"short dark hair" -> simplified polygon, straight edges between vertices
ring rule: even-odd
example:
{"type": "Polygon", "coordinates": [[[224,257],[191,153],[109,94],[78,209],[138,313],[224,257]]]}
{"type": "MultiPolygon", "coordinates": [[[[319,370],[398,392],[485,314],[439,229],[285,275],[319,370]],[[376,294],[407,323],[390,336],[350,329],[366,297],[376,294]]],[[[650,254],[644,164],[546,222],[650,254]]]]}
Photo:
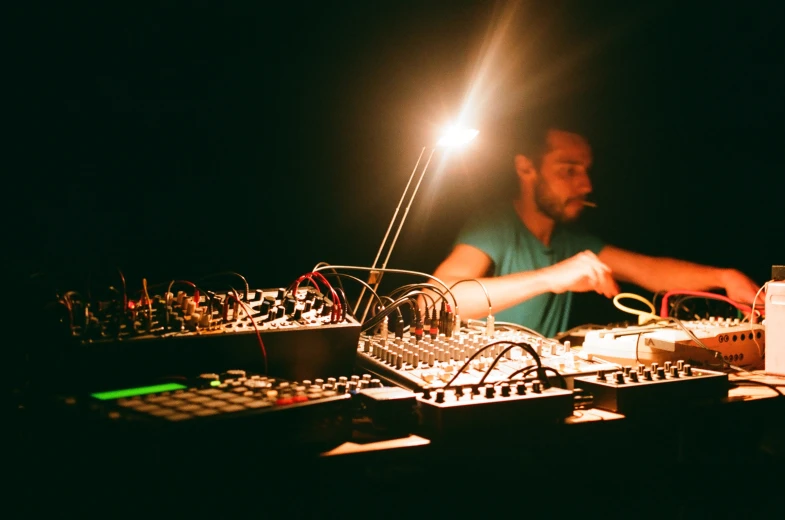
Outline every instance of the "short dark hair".
{"type": "Polygon", "coordinates": [[[548,133],[553,130],[569,132],[580,135],[590,141],[588,129],[576,111],[567,109],[551,108],[529,113],[516,118],[514,125],[514,129],[510,134],[509,148],[513,157],[518,154],[524,155],[534,163],[536,169],[540,169],[542,158],[548,153],[548,133]]]}
{"type": "Polygon", "coordinates": [[[587,138],[586,134],[579,126],[560,121],[549,121],[541,124],[531,125],[522,131],[517,149],[516,154],[522,154],[531,160],[537,170],[541,167],[543,157],[550,151],[550,147],[548,143],[548,136],[550,131],[562,131],[577,134],[587,138]]]}
{"type": "Polygon", "coordinates": [[[580,112],[563,106],[559,106],[554,109],[526,110],[508,114],[493,121],[493,123],[483,128],[483,139],[488,145],[488,161],[492,162],[491,169],[498,173],[498,179],[491,183],[494,192],[500,197],[508,197],[510,192],[517,192],[519,188],[519,180],[514,168],[514,159],[517,154],[521,154],[532,160],[536,169],[539,171],[542,159],[548,150],[547,138],[549,130],[560,130],[578,134],[592,142],[591,136],[586,130],[590,125],[591,117],[582,118],[577,116],[580,112]]]}

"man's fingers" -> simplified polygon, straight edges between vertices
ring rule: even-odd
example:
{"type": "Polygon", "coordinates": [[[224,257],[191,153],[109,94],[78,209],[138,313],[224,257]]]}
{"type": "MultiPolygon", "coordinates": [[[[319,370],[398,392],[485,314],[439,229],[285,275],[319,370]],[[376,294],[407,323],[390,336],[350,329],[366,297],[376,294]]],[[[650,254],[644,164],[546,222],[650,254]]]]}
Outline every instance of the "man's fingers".
{"type": "Polygon", "coordinates": [[[614,281],[607,275],[602,278],[600,283],[599,288],[600,293],[609,298],[613,297],[615,293],[614,294],[615,285],[614,281]]]}
{"type": "Polygon", "coordinates": [[[595,268],[598,276],[598,291],[605,296],[611,298],[620,292],[618,286],[610,273],[610,269],[600,262],[600,264],[595,268]]]}
{"type": "Polygon", "coordinates": [[[608,292],[606,295],[607,297],[612,298],[618,294],[619,294],[620,290],[619,286],[618,285],[615,280],[611,277],[609,277],[608,284],[608,292]]]}
{"type": "Polygon", "coordinates": [[[582,253],[587,261],[592,265],[598,267],[602,270],[607,272],[611,272],[610,267],[599,259],[592,251],[586,251],[582,253]]]}
{"type": "Polygon", "coordinates": [[[596,289],[598,287],[600,278],[598,273],[593,269],[589,269],[587,274],[589,283],[591,288],[595,288],[596,289]]]}

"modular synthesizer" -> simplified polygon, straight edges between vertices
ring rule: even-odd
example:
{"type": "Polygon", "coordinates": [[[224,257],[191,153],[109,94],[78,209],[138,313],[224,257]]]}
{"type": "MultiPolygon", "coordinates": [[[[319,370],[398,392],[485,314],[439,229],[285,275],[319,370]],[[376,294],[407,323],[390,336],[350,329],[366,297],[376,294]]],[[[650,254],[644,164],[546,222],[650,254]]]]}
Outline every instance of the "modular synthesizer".
{"type": "Polygon", "coordinates": [[[37,350],[37,370],[45,371],[56,387],[78,385],[91,389],[156,382],[168,376],[226,370],[239,366],[252,371],[294,380],[319,377],[325,374],[352,373],[361,325],[337,302],[311,287],[293,289],[281,288],[232,292],[178,291],[122,302],[88,304],[72,296],[67,301],[66,312],[61,319],[61,333],[51,336],[51,349],[37,350]]]}

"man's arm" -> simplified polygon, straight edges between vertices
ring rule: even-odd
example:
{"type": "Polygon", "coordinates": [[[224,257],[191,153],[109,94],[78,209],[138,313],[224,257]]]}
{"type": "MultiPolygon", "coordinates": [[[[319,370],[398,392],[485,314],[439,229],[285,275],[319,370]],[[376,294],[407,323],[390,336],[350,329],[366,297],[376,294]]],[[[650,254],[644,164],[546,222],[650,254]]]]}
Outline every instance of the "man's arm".
{"type": "MultiPolygon", "coordinates": [[[[487,277],[492,265],[492,260],[486,253],[472,246],[460,243],[434,272],[434,276],[442,280],[449,286],[462,279],[478,279],[486,288],[491,299],[494,313],[508,308],[545,292],[586,291],[593,290],[610,297],[618,293],[618,288],[612,278],[610,269],[601,262],[593,253],[586,251],[557,264],[537,270],[519,272],[497,277],[487,277]]],[[[480,318],[488,315],[488,304],[484,293],[480,287],[472,283],[464,283],[457,286],[452,290],[458,302],[461,318],[480,318]]]]}
{"type": "Polygon", "coordinates": [[[620,281],[632,283],[653,292],[681,289],[697,291],[715,289],[724,289],[728,297],[739,302],[751,303],[760,287],[738,270],[713,267],[671,258],[653,257],[625,250],[612,246],[606,246],[599,252],[599,259],[611,268],[614,278],[620,281]]]}

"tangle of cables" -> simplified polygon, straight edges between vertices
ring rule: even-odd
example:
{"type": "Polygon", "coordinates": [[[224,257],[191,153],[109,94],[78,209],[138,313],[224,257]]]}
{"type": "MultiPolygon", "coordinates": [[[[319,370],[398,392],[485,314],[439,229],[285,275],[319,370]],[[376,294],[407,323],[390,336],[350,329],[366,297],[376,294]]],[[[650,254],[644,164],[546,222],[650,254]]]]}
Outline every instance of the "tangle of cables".
{"type": "MultiPolygon", "coordinates": [[[[332,276],[360,283],[363,287],[363,293],[367,291],[372,304],[370,314],[362,323],[362,331],[370,334],[391,332],[401,338],[405,333],[413,331],[415,337],[419,339],[427,332],[434,337],[441,333],[451,335],[459,320],[458,315],[457,301],[450,287],[440,280],[426,273],[411,270],[379,268],[375,269],[359,266],[333,265],[322,262],[314,267],[312,274],[325,273],[325,276],[332,276]],[[382,295],[363,280],[347,274],[341,271],[358,271],[373,274],[378,272],[399,274],[424,278],[428,281],[399,285],[387,294],[382,295]]],[[[361,302],[357,301],[353,308],[359,308],[361,302]]],[[[344,300],[344,306],[351,306],[344,300]]]]}

